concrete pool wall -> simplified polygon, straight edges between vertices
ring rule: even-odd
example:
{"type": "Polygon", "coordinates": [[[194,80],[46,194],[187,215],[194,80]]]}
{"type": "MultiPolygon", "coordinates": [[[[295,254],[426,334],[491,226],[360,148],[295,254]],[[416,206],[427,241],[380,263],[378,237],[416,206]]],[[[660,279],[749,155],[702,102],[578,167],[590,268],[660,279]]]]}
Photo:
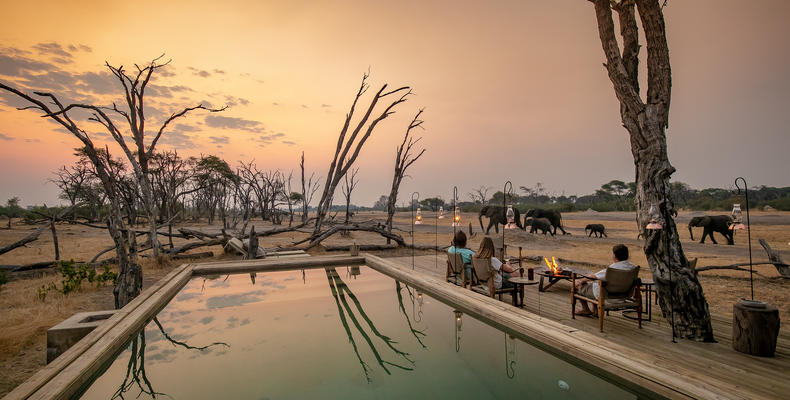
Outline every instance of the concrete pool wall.
{"type": "Polygon", "coordinates": [[[193,276],[315,268],[331,266],[364,265],[421,290],[448,305],[473,316],[499,329],[510,332],[525,341],[635,394],[640,398],[728,398],[727,393],[718,388],[702,384],[693,378],[695,371],[685,371],[662,366],[660,360],[634,349],[604,341],[598,335],[573,328],[456,286],[434,277],[408,269],[392,261],[368,254],[359,256],[328,256],[201,263],[181,265],[149,288],[67,351],[7,395],[4,399],[35,399],[70,398],[80,393],[123,348],[125,344],[157,314],[181,289],[193,276]]]}

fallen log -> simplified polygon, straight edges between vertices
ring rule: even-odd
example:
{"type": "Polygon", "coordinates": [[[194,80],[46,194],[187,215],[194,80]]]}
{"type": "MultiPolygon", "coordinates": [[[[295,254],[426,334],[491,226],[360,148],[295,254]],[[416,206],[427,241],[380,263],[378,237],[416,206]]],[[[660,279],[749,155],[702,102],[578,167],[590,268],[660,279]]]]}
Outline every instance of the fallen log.
{"type": "Polygon", "coordinates": [[[198,248],[202,247],[218,245],[222,245],[226,242],[224,238],[217,238],[210,240],[206,241],[194,242],[190,242],[174,248],[169,251],[169,254],[173,255],[181,253],[198,248]]]}
{"type": "Polygon", "coordinates": [[[341,231],[365,231],[377,233],[386,238],[393,240],[400,246],[407,247],[407,245],[402,237],[396,234],[391,233],[383,229],[376,226],[337,225],[336,225],[326,231],[320,234],[310,241],[306,249],[309,249],[319,244],[324,240],[341,231]]]}
{"type": "Polygon", "coordinates": [[[764,239],[759,239],[759,242],[764,249],[768,255],[770,262],[774,265],[776,269],[779,273],[781,277],[790,279],[790,266],[784,262],[780,254],[772,249],[764,239]]]}
{"type": "Polygon", "coordinates": [[[53,221],[59,220],[63,217],[71,212],[76,206],[81,205],[81,203],[69,207],[65,209],[59,213],[54,217],[42,225],[30,234],[18,241],[4,247],[0,249],[0,255],[10,251],[23,246],[38,239],[40,235],[44,230],[49,228],[53,221]]]}
{"type": "Polygon", "coordinates": [[[187,259],[191,259],[204,258],[213,257],[214,253],[210,251],[206,251],[208,252],[193,253],[189,254],[176,254],[171,256],[170,258],[174,260],[187,259]]]}
{"type": "Polygon", "coordinates": [[[192,237],[203,240],[206,240],[207,238],[214,239],[218,238],[221,234],[214,234],[206,233],[199,231],[187,228],[182,227],[177,230],[182,234],[184,238],[188,239],[192,237]]]}
{"type": "MultiPolygon", "coordinates": [[[[361,251],[370,251],[389,250],[396,249],[399,247],[395,244],[373,245],[367,245],[363,244],[358,246],[361,251]]],[[[331,246],[324,246],[325,251],[350,251],[352,245],[341,245],[331,246]]]]}

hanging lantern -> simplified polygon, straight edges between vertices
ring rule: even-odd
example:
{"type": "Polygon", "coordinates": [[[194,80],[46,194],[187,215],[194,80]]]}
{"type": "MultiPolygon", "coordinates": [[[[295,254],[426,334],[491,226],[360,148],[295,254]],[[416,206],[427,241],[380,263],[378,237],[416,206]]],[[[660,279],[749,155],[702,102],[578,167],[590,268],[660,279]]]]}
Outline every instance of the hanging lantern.
{"type": "Polygon", "coordinates": [[[416,213],[415,222],[415,224],[422,224],[422,218],[421,211],[421,207],[418,206],[416,213]]]}
{"type": "Polygon", "coordinates": [[[460,221],[461,221],[461,217],[460,210],[458,206],[456,206],[454,210],[453,226],[457,227],[462,225],[461,224],[460,221]]]}
{"type": "Polygon", "coordinates": [[[507,224],[505,225],[504,229],[514,229],[516,228],[515,221],[515,213],[512,205],[508,205],[508,207],[506,213],[507,224]]]}
{"type": "Polygon", "coordinates": [[[733,221],[729,228],[731,230],[745,230],[748,228],[742,222],[742,212],[740,204],[733,204],[732,217],[733,221]]]}
{"type": "Polygon", "coordinates": [[[663,228],[663,224],[661,222],[661,216],[659,213],[655,204],[652,204],[650,210],[650,217],[651,219],[649,223],[647,224],[646,229],[651,230],[659,230],[663,228]]]}
{"type": "Polygon", "coordinates": [[[444,213],[443,206],[440,206],[439,209],[438,219],[443,219],[444,217],[444,213]]]}

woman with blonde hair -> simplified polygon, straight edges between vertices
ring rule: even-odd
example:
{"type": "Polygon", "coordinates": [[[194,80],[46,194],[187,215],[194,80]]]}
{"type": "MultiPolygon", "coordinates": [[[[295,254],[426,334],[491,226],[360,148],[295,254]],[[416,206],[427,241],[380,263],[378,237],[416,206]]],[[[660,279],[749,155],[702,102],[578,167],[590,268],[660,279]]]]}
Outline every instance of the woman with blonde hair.
{"type": "Polygon", "coordinates": [[[494,244],[490,237],[484,237],[481,243],[478,252],[473,256],[480,259],[491,258],[491,267],[495,270],[494,279],[494,285],[495,289],[500,289],[503,287],[511,287],[514,285],[506,280],[513,276],[520,276],[516,269],[511,266],[506,262],[504,263],[494,256],[495,253],[494,244]]]}

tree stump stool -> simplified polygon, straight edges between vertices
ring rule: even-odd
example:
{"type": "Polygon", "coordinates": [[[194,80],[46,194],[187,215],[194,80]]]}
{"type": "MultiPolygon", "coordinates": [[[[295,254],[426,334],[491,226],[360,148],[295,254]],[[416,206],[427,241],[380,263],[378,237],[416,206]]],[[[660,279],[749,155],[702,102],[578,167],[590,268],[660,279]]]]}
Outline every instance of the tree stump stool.
{"type": "Polygon", "coordinates": [[[774,355],[780,324],[779,315],[777,307],[765,304],[765,308],[750,307],[738,301],[733,308],[733,329],[732,340],[733,348],[740,352],[758,356],[770,357],[774,355]]]}

